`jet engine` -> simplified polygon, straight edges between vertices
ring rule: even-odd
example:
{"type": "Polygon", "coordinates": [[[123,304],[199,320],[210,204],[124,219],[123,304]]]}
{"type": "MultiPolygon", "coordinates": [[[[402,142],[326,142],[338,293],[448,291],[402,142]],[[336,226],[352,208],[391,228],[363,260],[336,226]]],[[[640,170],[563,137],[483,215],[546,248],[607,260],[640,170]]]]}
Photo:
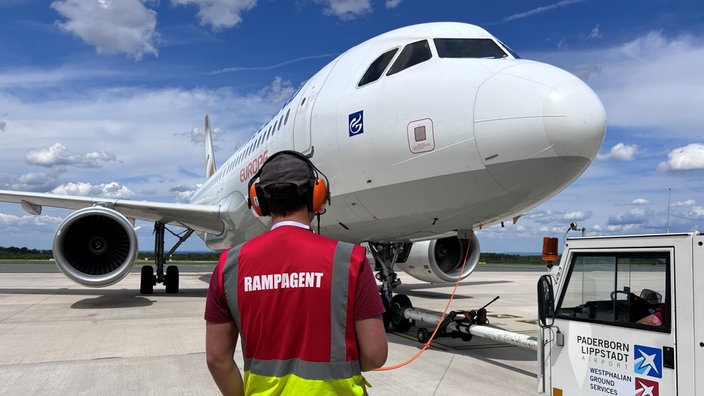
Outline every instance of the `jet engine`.
{"type": "Polygon", "coordinates": [[[130,271],[137,257],[138,249],[137,239],[133,224],[124,216],[118,212],[104,207],[95,206],[78,210],[74,212],[62,221],[55,234],[53,245],[53,253],[57,266],[67,277],[80,284],[92,287],[102,287],[112,285],[124,278],[130,271]]]}
{"type": "Polygon", "coordinates": [[[477,236],[472,232],[469,239],[460,239],[454,236],[434,240],[417,242],[413,243],[408,258],[403,262],[399,262],[395,265],[413,278],[432,283],[456,282],[458,277],[464,279],[474,270],[478,262],[480,253],[480,246],[477,236]],[[466,256],[467,262],[462,271],[462,266],[466,256]]]}

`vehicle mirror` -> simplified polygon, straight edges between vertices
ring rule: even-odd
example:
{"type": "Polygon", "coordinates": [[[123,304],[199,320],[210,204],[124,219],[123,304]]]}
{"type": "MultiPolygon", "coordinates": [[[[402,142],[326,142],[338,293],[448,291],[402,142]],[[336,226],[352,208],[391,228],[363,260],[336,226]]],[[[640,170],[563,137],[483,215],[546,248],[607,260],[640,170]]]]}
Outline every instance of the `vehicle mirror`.
{"type": "Polygon", "coordinates": [[[551,277],[548,275],[544,275],[539,278],[537,286],[538,302],[538,314],[540,327],[552,327],[554,320],[554,295],[551,277]]]}

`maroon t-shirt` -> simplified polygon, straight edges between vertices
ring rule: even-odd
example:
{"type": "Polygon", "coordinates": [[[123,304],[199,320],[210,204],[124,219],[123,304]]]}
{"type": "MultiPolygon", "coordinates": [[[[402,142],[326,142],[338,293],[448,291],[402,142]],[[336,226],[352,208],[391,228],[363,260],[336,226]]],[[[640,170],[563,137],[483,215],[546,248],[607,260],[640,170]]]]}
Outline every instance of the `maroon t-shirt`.
{"type": "MultiPolygon", "coordinates": [[[[354,320],[360,320],[376,316],[385,312],[379,293],[375,279],[368,261],[365,256],[358,279],[355,298],[354,311],[354,320]]],[[[233,320],[222,287],[222,270],[227,257],[228,249],[220,255],[219,261],[213,272],[208,291],[204,317],[206,321],[217,323],[225,323],[233,320]]],[[[298,232],[298,230],[293,230],[289,228],[292,226],[285,226],[289,231],[298,232]]]]}

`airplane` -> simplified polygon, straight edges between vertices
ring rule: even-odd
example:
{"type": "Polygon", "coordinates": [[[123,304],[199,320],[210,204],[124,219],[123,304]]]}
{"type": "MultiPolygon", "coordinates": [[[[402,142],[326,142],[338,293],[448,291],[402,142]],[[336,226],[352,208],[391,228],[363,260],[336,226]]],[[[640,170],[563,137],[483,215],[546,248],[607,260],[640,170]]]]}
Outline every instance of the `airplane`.
{"type": "MultiPolygon", "coordinates": [[[[262,127],[225,162],[216,169],[209,117],[205,118],[206,144],[205,182],[187,204],[154,202],[9,191],[0,191],[0,201],[19,203],[27,213],[39,215],[44,205],[75,210],[58,226],[52,247],[56,263],[64,274],[81,285],[96,287],[111,285],[124,278],[134,265],[138,250],[134,219],[155,222],[155,265],[142,266],[140,292],[149,295],[157,283],[164,283],[167,293],[178,293],[178,267],[166,264],[166,258],[194,231],[211,250],[221,251],[269,230],[270,218],[259,218],[248,206],[248,182],[267,158],[280,150],[295,150],[307,156],[329,178],[332,202],[317,220],[319,233],[340,240],[367,244],[375,263],[383,301],[390,309],[411,304],[406,296],[392,294],[399,282],[397,268],[418,279],[432,283],[451,282],[468,277],[479,261],[480,245],[474,230],[517,219],[568,186],[586,169],[597,154],[606,132],[605,109],[596,94],[580,79],[566,71],[544,63],[523,59],[482,27],[459,22],[435,22],[402,27],[370,39],[342,53],[305,82],[272,119],[262,127]],[[184,227],[187,231],[167,254],[164,250],[165,225],[184,227]]],[[[391,324],[402,330],[408,323],[397,320],[391,324]]]]}

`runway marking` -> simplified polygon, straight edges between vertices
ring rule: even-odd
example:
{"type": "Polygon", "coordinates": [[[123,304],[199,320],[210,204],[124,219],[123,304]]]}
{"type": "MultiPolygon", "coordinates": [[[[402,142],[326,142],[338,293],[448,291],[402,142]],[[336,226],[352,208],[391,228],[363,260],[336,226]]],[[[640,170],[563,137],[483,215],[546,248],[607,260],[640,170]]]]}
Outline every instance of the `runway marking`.
{"type": "Polygon", "coordinates": [[[518,322],[525,323],[533,325],[538,325],[538,321],[536,320],[530,320],[524,319],[522,320],[515,320],[518,322]]]}
{"type": "Polygon", "coordinates": [[[481,345],[464,345],[458,346],[453,349],[458,350],[464,350],[485,349],[505,348],[508,347],[516,347],[515,345],[507,344],[485,344],[481,345]]]}
{"type": "Polygon", "coordinates": [[[0,320],[0,324],[8,321],[16,316],[21,314],[30,309],[35,307],[56,296],[69,289],[65,287],[60,289],[56,294],[52,294],[48,295],[44,298],[32,304],[28,304],[27,306],[11,315],[7,317],[0,320]]]}
{"type": "MultiPolygon", "coordinates": [[[[437,342],[437,337],[430,343],[430,347],[431,347],[449,352],[452,352],[456,348],[437,342]]],[[[399,332],[395,331],[391,331],[391,335],[392,334],[399,336],[406,339],[415,341],[419,346],[424,345],[418,341],[417,337],[407,333],[399,332]]]]}
{"type": "Polygon", "coordinates": [[[513,315],[509,314],[502,314],[498,313],[500,314],[487,314],[487,316],[492,317],[504,319],[502,318],[519,318],[520,316],[513,315]]]}

